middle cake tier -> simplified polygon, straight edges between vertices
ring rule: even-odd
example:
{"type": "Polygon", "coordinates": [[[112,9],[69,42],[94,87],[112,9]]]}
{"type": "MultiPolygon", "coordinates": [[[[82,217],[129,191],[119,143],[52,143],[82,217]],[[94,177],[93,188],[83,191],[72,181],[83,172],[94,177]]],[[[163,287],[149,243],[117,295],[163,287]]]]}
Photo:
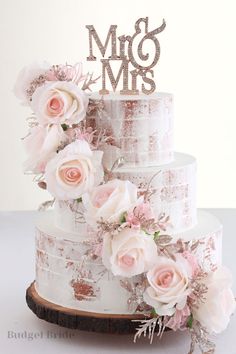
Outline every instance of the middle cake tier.
{"type": "MultiPolygon", "coordinates": [[[[112,174],[112,178],[117,178],[123,180],[128,180],[138,186],[141,190],[145,190],[148,186],[152,193],[150,201],[155,213],[156,217],[160,219],[169,218],[166,231],[174,233],[181,232],[191,228],[195,226],[197,222],[196,199],[196,159],[189,155],[181,153],[175,153],[175,158],[172,163],[160,166],[152,167],[137,167],[133,168],[124,166],[113,170],[112,174]]],[[[67,232],[81,232],[80,212],[81,205],[75,201],[57,201],[55,207],[55,226],[67,232]]]]}

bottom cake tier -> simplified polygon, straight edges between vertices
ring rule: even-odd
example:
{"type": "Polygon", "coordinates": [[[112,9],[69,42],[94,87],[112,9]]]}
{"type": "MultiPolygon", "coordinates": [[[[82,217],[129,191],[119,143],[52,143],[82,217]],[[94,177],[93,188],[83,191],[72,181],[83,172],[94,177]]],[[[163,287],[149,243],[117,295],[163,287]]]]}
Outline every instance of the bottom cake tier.
{"type": "MultiPolygon", "coordinates": [[[[122,314],[131,314],[135,312],[136,307],[133,301],[141,302],[142,296],[142,288],[138,286],[138,276],[130,278],[126,278],[115,276],[105,268],[100,258],[89,256],[90,248],[89,236],[81,238],[78,234],[74,234],[67,233],[55,227],[53,223],[53,212],[45,212],[39,219],[36,229],[36,280],[35,285],[37,293],[46,300],[65,307],[80,310],[99,313],[122,314]]],[[[192,229],[180,234],[172,234],[171,244],[175,245],[179,239],[184,244],[188,243],[192,245],[193,252],[197,258],[198,262],[203,265],[204,269],[221,263],[222,245],[222,226],[215,216],[203,210],[198,210],[198,225],[192,229]]]]}

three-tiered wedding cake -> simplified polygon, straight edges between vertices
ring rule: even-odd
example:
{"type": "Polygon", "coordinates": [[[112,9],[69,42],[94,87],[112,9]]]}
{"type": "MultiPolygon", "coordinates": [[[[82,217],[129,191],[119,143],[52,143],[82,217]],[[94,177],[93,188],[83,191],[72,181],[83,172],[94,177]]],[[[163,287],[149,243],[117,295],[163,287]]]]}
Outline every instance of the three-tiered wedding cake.
{"type": "MultiPolygon", "coordinates": [[[[196,210],[196,161],[194,157],[181,153],[173,153],[173,96],[168,93],[154,92],[155,83],[146,75],[153,73],[152,67],[159,58],[160,50],[155,35],[164,29],[164,24],[153,32],[148,32],[148,19],[141,19],[136,22],[134,37],[119,37],[121,49],[120,57],[116,53],[115,26],[111,26],[109,34],[112,39],[112,54],[109,59],[103,59],[103,89],[98,93],[86,93],[95,81],[91,75],[82,75],[82,64],[64,65],[34,64],[21,72],[15,88],[16,95],[33,109],[34,115],[29,121],[30,130],[24,141],[28,156],[24,169],[36,175],[38,186],[52,193],[53,201],[44,203],[43,207],[55,204],[53,210],[41,213],[36,228],[36,278],[33,288],[39,298],[56,307],[57,312],[69,310],[70,315],[79,311],[107,318],[114,315],[116,319],[124,315],[131,320],[137,315],[143,318],[136,334],[138,336],[149,331],[150,340],[158,327],[160,335],[165,329],[188,329],[192,336],[192,350],[195,342],[199,344],[202,352],[212,352],[214,345],[208,339],[209,334],[218,333],[225,329],[235,308],[235,302],[231,288],[232,279],[229,271],[221,265],[222,243],[222,226],[214,216],[202,210],[196,210]],[[137,64],[132,53],[132,42],[141,31],[139,27],[143,21],[146,25],[145,40],[151,38],[156,47],[155,58],[147,69],[137,64]],[[114,79],[109,60],[122,60],[123,86],[122,94],[107,92],[105,77],[108,73],[114,92],[118,82],[114,79]],[[129,43],[128,51],[130,60],[136,69],[132,71],[132,90],[128,90],[127,74],[129,61],[124,53],[126,39],[129,43]],[[143,79],[142,94],[137,92],[137,76],[143,79]],[[148,83],[152,89],[144,87],[148,83]]],[[[92,39],[96,40],[104,57],[107,45],[103,47],[92,25],[87,27],[90,32],[90,60],[95,60],[92,50],[92,39]]],[[[145,61],[147,57],[141,51],[143,40],[138,48],[139,56],[145,61]]]]}

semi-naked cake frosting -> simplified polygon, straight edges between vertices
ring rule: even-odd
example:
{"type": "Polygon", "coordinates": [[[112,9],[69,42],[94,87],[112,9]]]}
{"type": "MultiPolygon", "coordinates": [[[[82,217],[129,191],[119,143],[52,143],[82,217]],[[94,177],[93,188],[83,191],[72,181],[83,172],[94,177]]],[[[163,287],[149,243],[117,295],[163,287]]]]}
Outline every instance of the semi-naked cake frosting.
{"type": "MultiPolygon", "coordinates": [[[[90,95],[90,108],[86,120],[86,125],[97,132],[104,130],[109,142],[101,145],[104,152],[104,158],[103,162],[106,168],[111,169],[112,179],[128,180],[137,186],[141,192],[149,187],[154,192],[150,198],[150,204],[156,217],[163,216],[165,232],[172,237],[173,244],[180,239],[193,244],[199,242],[194,253],[200,263],[204,264],[205,268],[214,265],[221,264],[222,238],[222,227],[219,221],[212,215],[196,208],[196,161],[194,157],[181,153],[174,153],[172,144],[173,134],[173,95],[166,93],[155,93],[148,96],[124,96],[113,94],[102,97],[97,94],[90,95]],[[117,166],[116,162],[123,157],[121,166],[117,166]]],[[[120,314],[134,313],[134,306],[130,306],[129,301],[131,294],[121,284],[125,277],[114,275],[111,270],[107,270],[100,258],[93,259],[86,257],[89,250],[88,240],[93,240],[95,236],[93,228],[85,222],[81,222],[81,214],[83,207],[75,200],[56,200],[53,212],[40,216],[36,231],[36,288],[41,297],[65,307],[101,313],[120,314]]],[[[134,285],[137,280],[134,276],[130,280],[134,285]]]]}
{"type": "Polygon", "coordinates": [[[213,354],[215,347],[209,336],[213,333],[219,333],[227,327],[231,315],[235,309],[235,300],[231,289],[232,277],[228,269],[222,266],[222,226],[215,216],[196,207],[196,159],[192,156],[174,151],[173,138],[173,94],[155,91],[152,68],[159,58],[160,48],[155,35],[164,29],[165,22],[158,28],[148,33],[148,18],[137,20],[134,36],[120,36],[120,57],[116,51],[116,26],[111,26],[104,47],[93,26],[89,26],[90,53],[88,60],[96,60],[91,43],[96,42],[104,59],[110,37],[112,41],[111,57],[102,60],[103,67],[102,88],[98,93],[92,93],[90,86],[98,81],[91,74],[83,75],[82,64],[64,65],[34,64],[22,70],[15,86],[15,94],[34,111],[29,121],[29,131],[23,142],[28,156],[24,166],[25,172],[33,174],[38,186],[52,195],[53,199],[42,204],[36,227],[36,272],[35,281],[27,290],[27,304],[38,316],[48,321],[72,328],[91,329],[83,324],[92,317],[92,330],[124,333],[131,329],[136,331],[135,338],[148,334],[151,343],[155,330],[160,337],[166,328],[174,330],[188,330],[191,335],[191,347],[189,353],[193,353],[195,344],[199,345],[201,352],[213,354]],[[147,68],[137,64],[132,53],[134,40],[141,32],[141,23],[145,24],[145,34],[138,47],[138,56],[145,61],[149,55],[142,52],[143,41],[149,39],[155,44],[155,58],[147,68]],[[106,77],[107,73],[114,92],[123,71],[123,90],[111,93],[106,89],[106,77]],[[110,60],[122,61],[117,80],[111,72],[110,60]],[[128,70],[130,63],[136,68],[130,71],[132,78],[132,90],[129,89],[128,70]],[[137,88],[138,79],[142,79],[141,93],[137,88]],[[129,61],[124,53],[127,40],[129,61]],[[138,327],[131,326],[131,321],[139,321],[138,327]]]}
{"type": "MultiPolygon", "coordinates": [[[[168,93],[159,93],[161,92],[148,95],[141,94],[137,96],[129,96],[113,93],[103,96],[103,102],[101,106],[90,113],[87,118],[89,126],[103,128],[112,136],[112,143],[117,149],[108,148],[104,150],[107,159],[112,165],[118,156],[122,156],[126,162],[126,166],[149,166],[156,166],[172,162],[174,158],[173,151],[173,95],[168,93]]],[[[93,94],[91,100],[95,104],[101,100],[100,94],[93,94]]]]}
{"type": "MultiPolygon", "coordinates": [[[[64,307],[99,313],[120,314],[132,314],[135,312],[133,307],[129,303],[131,294],[119,284],[124,278],[125,277],[115,276],[111,272],[107,272],[103,264],[100,260],[84,260],[83,257],[87,250],[86,243],[88,240],[88,231],[81,229],[79,233],[66,232],[54,225],[52,212],[47,215],[43,215],[36,227],[36,288],[41,297],[49,301],[63,306],[64,307]]],[[[173,234],[173,243],[181,238],[185,241],[195,242],[199,242],[199,246],[195,253],[199,262],[209,269],[212,264],[221,264],[222,240],[222,226],[214,216],[207,212],[200,210],[198,213],[198,225],[192,229],[184,232],[173,234]]],[[[131,281],[135,287],[135,277],[131,281]]]]}

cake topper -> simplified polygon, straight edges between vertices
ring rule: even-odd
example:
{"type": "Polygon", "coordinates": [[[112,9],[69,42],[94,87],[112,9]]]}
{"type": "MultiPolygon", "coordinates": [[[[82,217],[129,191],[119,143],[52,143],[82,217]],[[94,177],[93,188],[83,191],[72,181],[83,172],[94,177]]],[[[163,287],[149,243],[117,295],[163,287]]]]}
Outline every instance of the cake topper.
{"type": "Polygon", "coordinates": [[[88,61],[96,61],[97,59],[93,53],[93,39],[98,47],[102,56],[101,62],[102,64],[102,89],[98,92],[103,95],[109,94],[109,90],[107,88],[107,75],[109,79],[113,90],[116,91],[119,82],[123,73],[122,88],[120,94],[130,94],[135,95],[141,92],[148,95],[155,91],[156,85],[154,79],[154,73],[153,69],[160,57],[160,45],[156,35],[164,30],[166,24],[164,18],[161,26],[149,32],[149,19],[147,17],[138,19],[135,24],[135,31],[133,35],[122,35],[118,37],[116,36],[117,25],[111,25],[106,37],[105,44],[102,43],[93,25],[85,25],[89,32],[89,55],[87,58],[88,61]],[[143,47],[146,40],[151,40],[155,47],[153,60],[151,61],[150,53],[144,53],[143,47]],[[111,61],[121,61],[120,67],[116,76],[116,78],[111,67],[111,61]],[[111,48],[111,55],[106,58],[107,49],[110,42],[111,48]],[[138,77],[142,78],[141,90],[138,89],[138,77]],[[144,34],[142,34],[141,23],[144,23],[144,34]],[[117,40],[119,40],[119,48],[118,50],[117,40]]]}

